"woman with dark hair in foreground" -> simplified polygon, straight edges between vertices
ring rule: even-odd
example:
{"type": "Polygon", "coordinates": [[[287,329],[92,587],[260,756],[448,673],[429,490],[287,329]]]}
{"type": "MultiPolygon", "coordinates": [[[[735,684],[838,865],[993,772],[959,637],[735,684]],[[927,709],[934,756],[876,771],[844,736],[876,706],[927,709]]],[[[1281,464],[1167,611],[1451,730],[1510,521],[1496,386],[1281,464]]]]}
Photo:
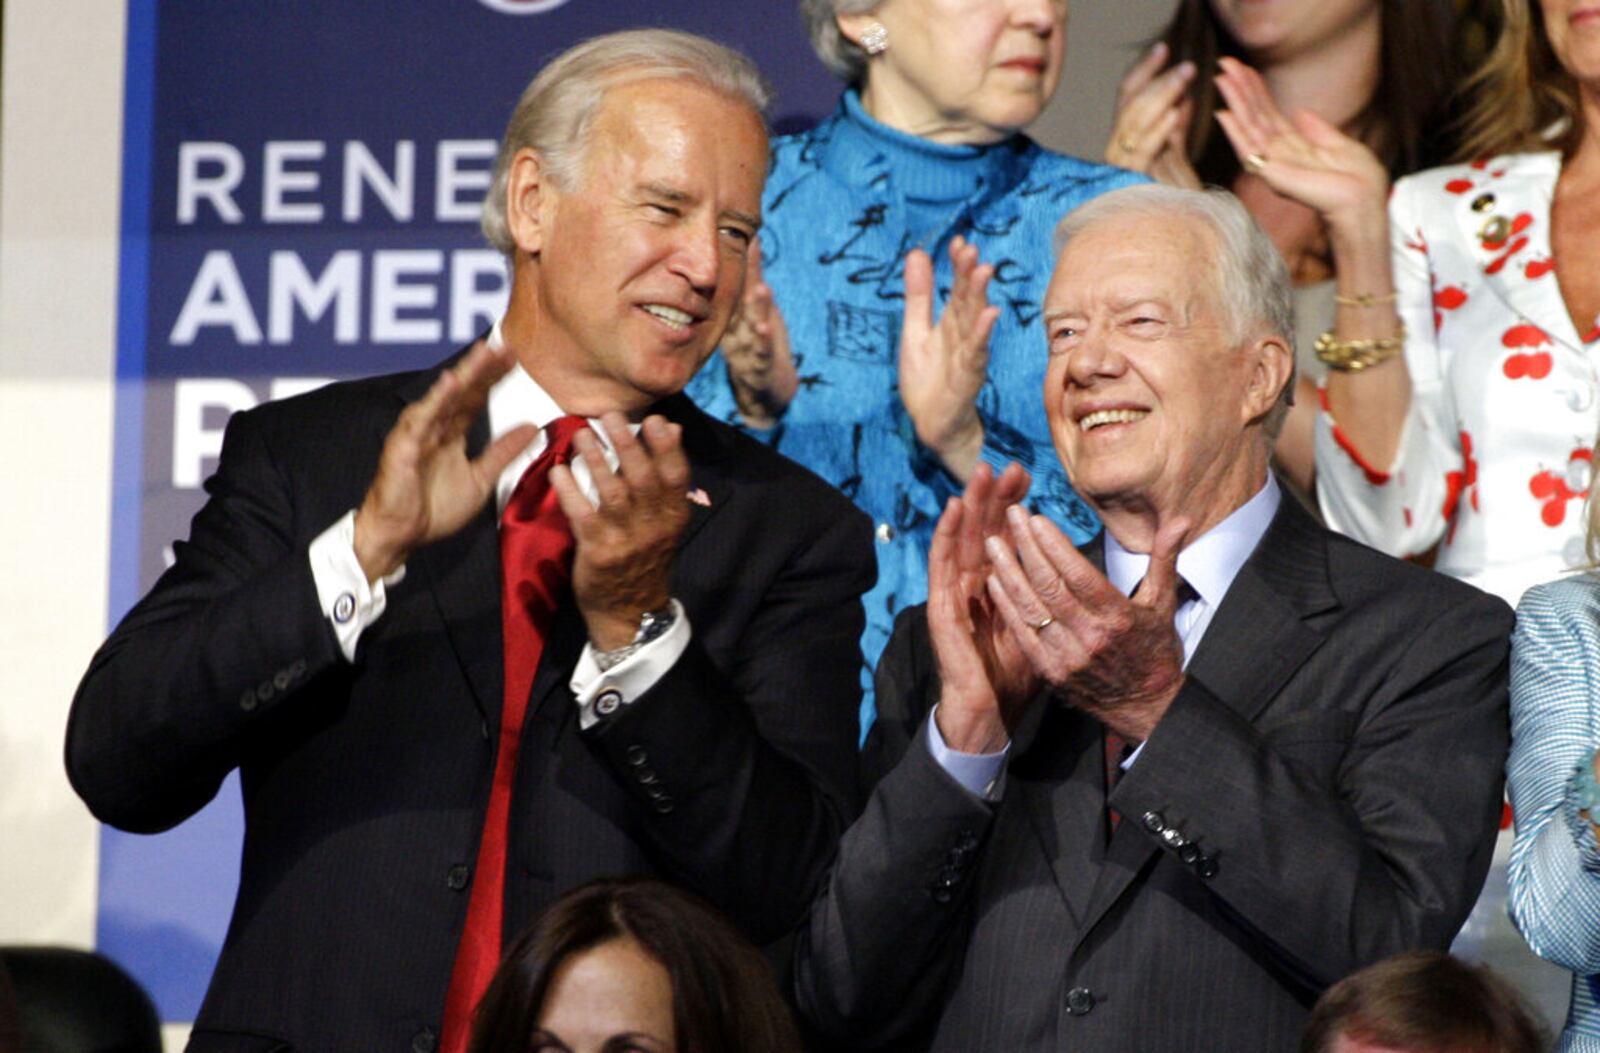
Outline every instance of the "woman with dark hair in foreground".
{"type": "Polygon", "coordinates": [[[801,1053],[796,1030],[765,960],[722,916],[693,896],[658,881],[631,879],[601,881],[580,887],[556,902],[510,949],[477,1010],[470,1053],[737,1053],[748,1050],[801,1053]]]}

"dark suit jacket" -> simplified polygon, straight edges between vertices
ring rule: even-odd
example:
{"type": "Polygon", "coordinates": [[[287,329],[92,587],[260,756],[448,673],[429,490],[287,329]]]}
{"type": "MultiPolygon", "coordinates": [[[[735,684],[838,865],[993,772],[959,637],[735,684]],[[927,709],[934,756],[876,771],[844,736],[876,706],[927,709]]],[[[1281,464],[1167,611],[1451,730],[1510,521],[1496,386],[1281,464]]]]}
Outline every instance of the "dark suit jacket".
{"type": "MultiPolygon", "coordinates": [[[[240,770],[246,823],[240,888],[228,936],[195,1031],[192,1049],[411,1050],[432,1044],[457,944],[495,756],[503,678],[497,521],[492,502],[466,530],[417,552],[352,664],[345,661],[317,601],[307,543],[361,499],[396,414],[430,386],[438,369],[345,384],[234,416],[189,542],[176,545],[176,562],[96,654],[74,701],[66,748],[70,778],[98,818],[133,832],[170,828],[208,802],[228,772],[240,770]]],[[[560,893],[597,876],[647,872],[683,883],[724,909],[758,942],[784,935],[801,918],[855,805],[860,602],[873,574],[869,524],[846,500],[813,476],[674,397],[657,408],[676,421],[708,508],[695,505],[674,566],[674,595],[685,605],[694,641],[670,672],[635,703],[580,735],[568,679],[587,636],[574,606],[558,614],[533,686],[513,797],[505,931],[509,939],[560,893]]],[[[487,420],[478,421],[471,446],[486,442],[487,420]]]]}
{"type": "Polygon", "coordinates": [[[964,791],[935,764],[921,736],[938,688],[922,610],[904,620],[879,669],[880,727],[871,746],[897,756],[842,843],[839,860],[797,951],[801,1009],[838,1044],[948,1050],[1231,1051],[1295,1050],[1308,1008],[1323,987],[1367,963],[1408,948],[1446,948],[1473,904],[1491,859],[1507,745],[1506,686],[1510,612],[1498,599],[1324,531],[1288,497],[1206,630],[1179,696],[1109,798],[1124,819],[1106,844],[1103,730],[1077,710],[1041,702],[1018,731],[998,806],[964,791]]]}

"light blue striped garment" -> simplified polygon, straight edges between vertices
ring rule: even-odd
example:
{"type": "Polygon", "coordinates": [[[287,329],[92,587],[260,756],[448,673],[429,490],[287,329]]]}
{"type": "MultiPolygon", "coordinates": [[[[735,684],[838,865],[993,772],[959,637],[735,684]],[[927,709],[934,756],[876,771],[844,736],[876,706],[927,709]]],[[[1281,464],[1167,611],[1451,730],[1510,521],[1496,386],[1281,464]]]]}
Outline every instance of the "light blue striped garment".
{"type": "Polygon", "coordinates": [[[1511,917],[1537,955],[1574,971],[1572,1004],[1566,1027],[1556,1048],[1561,1053],[1600,1053],[1600,854],[1593,829],[1579,817],[1567,789],[1573,768],[1600,745],[1600,579],[1585,575],[1536,586],[1521,599],[1512,651],[1511,696],[1512,743],[1508,771],[1508,788],[1516,825],[1509,871],[1511,917]]]}

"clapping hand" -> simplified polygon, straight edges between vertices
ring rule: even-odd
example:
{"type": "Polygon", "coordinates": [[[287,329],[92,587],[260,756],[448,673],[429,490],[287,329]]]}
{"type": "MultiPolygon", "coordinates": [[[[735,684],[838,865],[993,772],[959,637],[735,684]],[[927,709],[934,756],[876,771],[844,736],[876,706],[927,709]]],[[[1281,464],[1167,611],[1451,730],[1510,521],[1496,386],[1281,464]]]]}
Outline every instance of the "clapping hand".
{"type": "Polygon", "coordinates": [[[689,519],[688,487],[691,470],[681,445],[681,426],[655,414],[646,418],[635,437],[621,413],[609,412],[600,421],[617,454],[618,468],[611,470],[598,437],[588,429],[579,430],[572,444],[591,474],[599,503],[589,501],[565,464],[551,468],[551,482],[576,539],[571,585],[576,603],[585,621],[590,641],[599,651],[614,650],[631,643],[644,613],[666,607],[670,600],[670,578],[678,541],[689,519]]]}
{"type": "Polygon", "coordinates": [[[423,398],[405,408],[386,439],[377,472],[355,516],[354,549],[369,582],[394,572],[419,547],[457,532],[476,515],[493,492],[500,473],[539,433],[533,425],[518,426],[494,441],[474,460],[466,455],[466,437],[473,420],[483,411],[491,386],[517,364],[512,350],[479,344],[451,368],[444,370],[423,398]]]}
{"type": "Polygon", "coordinates": [[[1194,63],[1185,61],[1162,70],[1169,53],[1167,45],[1158,42],[1129,70],[1120,84],[1113,128],[1105,152],[1106,162],[1146,174],[1167,185],[1197,190],[1202,185],[1186,154],[1186,139],[1194,105],[1188,91],[1196,71],[1194,63]]]}
{"type": "Polygon", "coordinates": [[[1247,171],[1257,176],[1279,193],[1316,210],[1328,222],[1331,233],[1358,229],[1363,224],[1384,223],[1389,181],[1386,169],[1370,148],[1324,119],[1304,109],[1289,117],[1282,114],[1259,73],[1233,58],[1223,58],[1216,83],[1229,108],[1217,112],[1216,118],[1247,171]]]}
{"type": "Polygon", "coordinates": [[[1087,713],[1129,741],[1142,742],[1156,726],[1183,684],[1183,647],[1173,625],[1180,585],[1175,562],[1189,528],[1183,520],[1167,524],[1156,537],[1146,576],[1132,598],[1124,597],[1052,522],[1014,506],[1007,511],[1009,537],[991,536],[986,542],[992,573],[988,584],[991,601],[1034,675],[1063,701],[1087,713]]]}
{"type": "Polygon", "coordinates": [[[739,310],[731,321],[720,345],[736,404],[744,421],[754,427],[771,427],[780,419],[797,391],[798,379],[785,320],[762,273],[759,239],[749,249],[744,293],[739,310]]]}
{"type": "Polygon", "coordinates": [[[937,717],[940,733],[951,748],[970,753],[994,753],[1009,740],[1010,731],[1034,694],[1037,680],[995,607],[987,585],[991,570],[985,547],[986,539],[1006,532],[1006,510],[1025,497],[1030,481],[1027,472],[1013,463],[997,479],[987,462],[978,464],[963,496],[951,498],[936,528],[929,554],[929,595],[927,611],[930,639],[938,666],[942,691],[937,717]]]}
{"type": "Polygon", "coordinates": [[[920,249],[909,252],[905,265],[905,303],[899,355],[900,395],[921,444],[934,452],[953,476],[966,482],[979,462],[985,433],[975,403],[987,376],[988,341],[1000,309],[988,303],[987,288],[995,268],[980,263],[977,247],[957,235],[949,243],[954,285],[936,325],[933,320],[934,273],[931,258],[920,249]]]}

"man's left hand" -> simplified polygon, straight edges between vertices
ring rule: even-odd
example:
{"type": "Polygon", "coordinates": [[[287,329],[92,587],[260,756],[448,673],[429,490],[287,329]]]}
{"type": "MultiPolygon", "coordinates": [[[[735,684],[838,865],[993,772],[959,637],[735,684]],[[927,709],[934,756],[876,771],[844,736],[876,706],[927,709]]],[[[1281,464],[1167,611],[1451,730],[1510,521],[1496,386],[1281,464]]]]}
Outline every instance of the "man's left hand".
{"type": "Polygon", "coordinates": [[[1169,524],[1157,535],[1145,580],[1132,598],[1124,597],[1051,521],[1014,506],[1008,515],[1012,548],[996,537],[987,543],[992,568],[989,590],[1008,627],[1037,673],[1064,701],[1088,713],[1130,742],[1143,742],[1155,728],[1184,683],[1183,648],[1172,621],[1178,604],[1177,558],[1188,524],[1169,524]]]}
{"type": "Polygon", "coordinates": [[[605,652],[631,644],[644,613],[666,607],[670,600],[670,577],[678,540],[689,518],[688,497],[689,465],[681,447],[681,427],[659,416],[647,417],[636,437],[621,414],[609,412],[600,420],[619,458],[616,472],[608,466],[600,440],[586,428],[574,438],[574,447],[591,472],[600,503],[590,503],[565,465],[551,469],[551,479],[562,508],[571,525],[576,543],[572,580],[573,593],[594,647],[605,652]]]}

